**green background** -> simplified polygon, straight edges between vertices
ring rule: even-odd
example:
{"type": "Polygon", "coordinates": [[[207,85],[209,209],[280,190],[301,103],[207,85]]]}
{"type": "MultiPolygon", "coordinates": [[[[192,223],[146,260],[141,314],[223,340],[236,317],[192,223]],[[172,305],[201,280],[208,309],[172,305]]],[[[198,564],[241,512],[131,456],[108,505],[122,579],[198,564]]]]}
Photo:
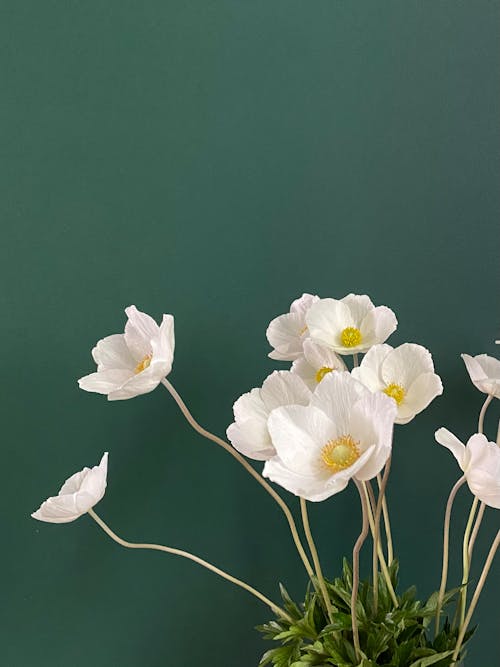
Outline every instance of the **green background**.
{"type": "MultiPolygon", "coordinates": [[[[432,440],[434,429],[445,424],[464,439],[474,431],[482,397],[469,382],[459,353],[494,353],[498,334],[499,101],[498,2],[232,0],[152,1],[3,0],[0,4],[1,96],[1,303],[2,309],[1,664],[6,667],[78,667],[255,666],[266,645],[252,627],[270,617],[267,609],[250,596],[191,563],[158,553],[125,551],[105,537],[88,516],[64,526],[36,523],[28,515],[70,475],[110,450],[109,490],[97,510],[119,534],[128,539],[157,541],[194,551],[277,598],[278,579],[299,598],[306,580],[279,509],[228,455],[190,430],[164,389],[128,402],[108,403],[104,397],[79,391],[75,380],[95,369],[89,353],[97,338],[124,330],[123,308],[132,303],[159,318],[164,311],[175,314],[177,347],[172,380],[203,425],[222,435],[232,419],[232,402],[279,365],[267,359],[266,325],[304,291],[340,298],[352,290],[394,308],[400,324],[390,343],[419,342],[431,349],[446,392],[412,423],[397,430],[389,494],[403,586],[416,582],[423,597],[439,586],[443,503],[459,472],[454,458],[432,440]]],[[[311,518],[326,572],[335,574],[359,531],[360,511],[353,489],[311,509],[311,518]]],[[[468,664],[494,667],[499,657],[499,564],[497,560],[476,617],[480,624],[468,664]]],[[[450,585],[459,579],[459,538],[470,501],[465,490],[456,505],[450,585]]],[[[498,515],[490,509],[478,542],[475,577],[498,525],[498,515]]],[[[495,438],[499,406],[493,405],[486,419],[487,434],[495,438]]]]}

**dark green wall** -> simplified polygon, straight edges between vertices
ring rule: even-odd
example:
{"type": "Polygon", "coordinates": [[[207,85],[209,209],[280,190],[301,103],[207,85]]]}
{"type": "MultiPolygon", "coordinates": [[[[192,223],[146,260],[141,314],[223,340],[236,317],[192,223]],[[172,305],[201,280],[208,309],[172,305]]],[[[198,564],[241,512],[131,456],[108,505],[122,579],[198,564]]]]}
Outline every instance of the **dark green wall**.
{"type": "MultiPolygon", "coordinates": [[[[264,646],[253,627],[270,615],[257,601],[190,563],[151,552],[127,552],[108,540],[87,516],[65,527],[36,523],[28,515],[72,473],[110,451],[109,487],[98,511],[123,537],[158,541],[193,550],[276,597],[278,578],[297,596],[303,594],[304,576],[279,510],[228,456],[190,431],[164,390],[116,405],[77,389],[76,379],[94,369],[89,352],[97,338],[123,329],[123,308],[132,302],[155,316],[168,311],[176,316],[177,351],[172,379],[201,421],[219,434],[226,430],[235,397],[259,383],[273,368],[264,334],[267,323],[304,290],[338,298],[353,290],[394,308],[401,324],[390,342],[416,341],[431,348],[446,394],[409,426],[397,428],[390,498],[404,586],[416,582],[423,596],[439,585],[443,504],[458,471],[454,459],[432,441],[435,428],[446,424],[464,438],[474,430],[482,399],[469,382],[458,354],[492,352],[498,331],[499,103],[498,2],[231,0],[61,1],[5,0],[0,3],[1,96],[0,100],[1,162],[2,447],[1,664],[7,667],[80,667],[255,666],[264,646]]],[[[359,507],[351,490],[312,509],[312,520],[327,572],[334,573],[359,528],[359,507]]],[[[496,561],[477,616],[480,626],[469,665],[492,667],[498,650],[499,565],[496,561]]],[[[499,520],[492,510],[482,530],[475,566],[483,559],[499,520]]],[[[454,538],[458,538],[469,503],[465,491],[457,504],[454,538]]],[[[485,425],[494,438],[499,405],[493,405],[485,425]]],[[[456,563],[451,567],[451,583],[459,576],[457,539],[456,563]]]]}

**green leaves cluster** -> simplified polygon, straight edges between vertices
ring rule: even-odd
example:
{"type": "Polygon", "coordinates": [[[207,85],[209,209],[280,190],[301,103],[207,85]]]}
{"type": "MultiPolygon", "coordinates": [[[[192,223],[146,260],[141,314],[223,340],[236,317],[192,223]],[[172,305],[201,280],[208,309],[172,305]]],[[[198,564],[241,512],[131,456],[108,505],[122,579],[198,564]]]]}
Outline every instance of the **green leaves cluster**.
{"type": "MultiPolygon", "coordinates": [[[[257,628],[268,639],[280,644],[264,653],[259,666],[271,665],[275,667],[374,667],[448,667],[453,664],[452,655],[457,640],[458,628],[452,629],[447,619],[438,635],[434,638],[434,624],[436,613],[438,594],[434,592],[424,604],[415,599],[416,591],[414,586],[398,597],[398,607],[393,604],[384,578],[380,575],[378,581],[378,606],[375,612],[373,601],[373,585],[367,581],[360,583],[356,610],[362,656],[361,663],[356,657],[352,639],[351,613],[352,571],[348,563],[344,559],[342,576],[326,584],[334,608],[333,623],[328,621],[321,598],[310,586],[306,594],[304,604],[297,605],[281,585],[283,607],[294,621],[290,622],[279,618],[257,628]]],[[[396,591],[398,566],[394,560],[390,568],[391,580],[396,591]]],[[[458,593],[456,589],[446,594],[444,602],[449,602],[458,593]]],[[[466,636],[466,641],[472,634],[472,629],[466,636]]],[[[462,649],[460,660],[465,656],[462,649]]]]}

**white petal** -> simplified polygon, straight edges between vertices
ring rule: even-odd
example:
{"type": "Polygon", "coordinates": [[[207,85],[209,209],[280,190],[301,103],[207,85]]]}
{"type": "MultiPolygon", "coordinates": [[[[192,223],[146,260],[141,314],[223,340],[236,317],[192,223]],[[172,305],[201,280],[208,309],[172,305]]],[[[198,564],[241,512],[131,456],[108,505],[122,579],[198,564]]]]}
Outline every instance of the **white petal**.
{"type": "Polygon", "coordinates": [[[333,423],[322,411],[312,407],[294,405],[275,409],[270,415],[268,421],[268,427],[273,444],[279,457],[287,468],[298,473],[313,476],[318,474],[321,467],[321,449],[328,441],[337,437],[338,433],[333,423]]]}
{"type": "Polygon", "coordinates": [[[98,466],[93,467],[84,478],[81,485],[80,493],[86,493],[93,499],[91,507],[92,506],[101,500],[105,493],[107,482],[108,456],[108,452],[105,452],[98,466]]]}
{"type": "Polygon", "coordinates": [[[368,313],[370,311],[375,307],[371,300],[367,295],[357,295],[352,293],[341,299],[342,302],[348,306],[354,322],[354,326],[359,329],[363,320],[368,313]]]}
{"type": "Polygon", "coordinates": [[[381,367],[384,360],[393,349],[390,345],[384,344],[380,344],[372,346],[363,358],[359,367],[354,368],[351,372],[352,376],[357,380],[361,382],[372,391],[379,391],[385,389],[385,384],[381,377],[381,367]]]}
{"type": "Polygon", "coordinates": [[[423,373],[412,383],[398,408],[398,417],[396,421],[401,424],[400,419],[405,420],[404,423],[408,423],[414,416],[424,410],[430,403],[435,398],[443,393],[443,389],[441,379],[437,374],[431,373],[423,373]]]}
{"type": "Polygon", "coordinates": [[[370,395],[369,390],[356,380],[347,372],[336,372],[327,374],[315,391],[311,399],[311,404],[325,412],[336,425],[340,434],[347,434],[349,425],[349,414],[352,407],[360,398],[366,395],[370,395]]]}
{"type": "Polygon", "coordinates": [[[269,414],[260,396],[260,390],[256,388],[240,397],[235,403],[233,407],[236,422],[230,425],[227,430],[227,436],[234,447],[244,455],[257,460],[266,460],[276,454],[267,428],[267,419],[269,414]]]}
{"type": "Polygon", "coordinates": [[[326,479],[315,475],[307,475],[291,470],[281,461],[278,456],[266,462],[263,472],[263,476],[270,479],[292,493],[309,501],[317,502],[325,499],[343,490],[348,485],[348,478],[343,477],[326,479]]]}
{"type": "Polygon", "coordinates": [[[70,495],[51,497],[42,503],[39,509],[30,515],[37,520],[53,523],[67,523],[75,520],[85,512],[80,511],[76,503],[76,494],[70,495]]]}
{"type": "Polygon", "coordinates": [[[152,356],[150,365],[153,369],[154,374],[162,379],[171,372],[174,355],[175,340],[174,333],[174,319],[172,315],[164,314],[160,325],[158,334],[151,340],[152,356]]]}
{"type": "Polygon", "coordinates": [[[78,380],[79,387],[86,391],[104,394],[108,394],[119,389],[134,375],[133,371],[116,369],[112,370],[100,371],[83,377],[78,380]]]}
{"type": "Polygon", "coordinates": [[[420,345],[410,343],[406,343],[394,349],[387,355],[381,366],[381,375],[384,382],[388,385],[394,383],[401,385],[406,389],[423,373],[434,373],[434,366],[430,352],[424,347],[420,345]]]}
{"type": "Polygon", "coordinates": [[[309,331],[311,339],[317,342],[337,351],[343,349],[340,337],[343,330],[348,327],[355,327],[356,324],[349,308],[346,304],[341,301],[333,299],[322,299],[311,306],[306,316],[306,321],[309,331]]]}
{"type": "Polygon", "coordinates": [[[393,311],[385,306],[378,306],[367,313],[360,327],[362,338],[361,346],[363,350],[368,350],[373,344],[382,343],[397,329],[397,320],[393,311]]]}
{"type": "Polygon", "coordinates": [[[303,346],[304,355],[309,364],[317,370],[326,367],[336,370],[344,371],[347,370],[346,365],[339,355],[329,348],[322,345],[314,341],[309,338],[304,341],[303,346]]]}
{"type": "Polygon", "coordinates": [[[466,447],[470,454],[470,460],[465,472],[468,484],[472,493],[478,497],[481,501],[492,507],[500,509],[500,449],[494,442],[488,442],[486,437],[481,434],[475,434],[469,440],[466,447]]]}
{"type": "Polygon", "coordinates": [[[248,419],[255,418],[260,418],[266,423],[269,413],[261,397],[259,388],[255,388],[244,394],[237,399],[233,406],[234,415],[237,422],[242,422],[248,419]]]}
{"type": "Polygon", "coordinates": [[[317,370],[309,363],[303,355],[297,359],[293,361],[290,372],[297,374],[301,378],[308,388],[312,391],[316,388],[317,384],[316,377],[317,370]]]}
{"type": "Polygon", "coordinates": [[[153,391],[161,381],[165,375],[165,367],[151,364],[148,368],[141,372],[130,376],[128,380],[119,387],[108,393],[108,400],[110,401],[130,399],[153,391]]]}
{"type": "Polygon", "coordinates": [[[116,334],[106,337],[99,341],[92,351],[92,355],[98,367],[98,371],[119,369],[124,370],[133,370],[137,364],[132,356],[126,344],[124,334],[116,334]]]}
{"type": "Polygon", "coordinates": [[[470,377],[473,383],[478,389],[484,393],[493,395],[500,399],[500,361],[485,354],[472,357],[466,354],[461,354],[470,377]]]}
{"type": "Polygon", "coordinates": [[[152,353],[151,344],[151,340],[158,335],[159,328],[155,320],[145,313],[140,311],[133,305],[126,308],[125,312],[128,318],[125,328],[125,341],[132,355],[137,362],[141,361],[144,357],[152,353]]]}
{"type": "Polygon", "coordinates": [[[300,315],[303,320],[306,313],[309,309],[315,302],[319,301],[319,297],[316,295],[312,295],[308,293],[304,293],[301,297],[293,301],[290,308],[290,312],[300,315]]]}
{"type": "Polygon", "coordinates": [[[311,396],[311,392],[300,377],[290,371],[274,371],[263,383],[260,395],[264,404],[269,413],[275,408],[280,406],[296,404],[301,405],[308,405],[311,396]]]}
{"type": "Polygon", "coordinates": [[[272,320],[267,329],[266,335],[270,345],[276,349],[268,355],[272,358],[280,360],[295,360],[302,352],[302,338],[306,332],[303,317],[297,313],[290,313],[280,316],[272,320]]]}
{"type": "Polygon", "coordinates": [[[447,429],[442,427],[435,432],[435,438],[437,442],[450,450],[455,457],[461,469],[464,470],[466,465],[466,449],[464,444],[452,433],[447,429]]]}

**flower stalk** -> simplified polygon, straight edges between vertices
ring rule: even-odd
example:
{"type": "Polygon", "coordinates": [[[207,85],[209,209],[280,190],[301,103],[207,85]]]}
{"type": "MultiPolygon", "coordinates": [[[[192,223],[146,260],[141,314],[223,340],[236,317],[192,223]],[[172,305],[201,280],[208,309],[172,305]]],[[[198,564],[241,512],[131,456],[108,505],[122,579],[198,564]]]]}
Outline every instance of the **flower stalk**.
{"type": "MultiPolygon", "coordinates": [[[[354,647],[358,661],[361,660],[361,654],[359,638],[359,633],[356,608],[357,604],[357,599],[359,584],[359,554],[362,546],[366,539],[369,528],[367,499],[363,490],[362,484],[356,480],[356,485],[360,498],[362,510],[362,529],[354,545],[352,558],[353,566],[351,604],[351,612],[353,639],[354,647]]],[[[376,587],[376,582],[373,586],[376,587]]]]}

